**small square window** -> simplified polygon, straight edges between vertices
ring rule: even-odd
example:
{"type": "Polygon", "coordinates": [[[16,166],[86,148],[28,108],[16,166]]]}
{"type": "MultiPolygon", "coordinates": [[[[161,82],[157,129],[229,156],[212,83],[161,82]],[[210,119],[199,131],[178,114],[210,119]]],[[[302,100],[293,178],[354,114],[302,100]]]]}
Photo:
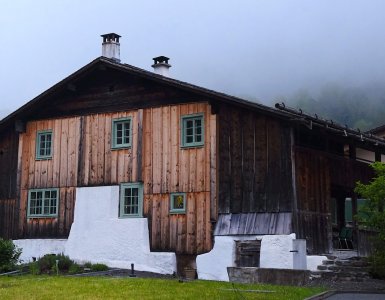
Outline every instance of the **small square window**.
{"type": "Polygon", "coordinates": [[[170,213],[185,213],[186,211],[186,194],[184,193],[172,193],[170,196],[170,213]]]}
{"type": "Polygon", "coordinates": [[[125,183],[121,184],[120,193],[120,217],[142,217],[143,197],[143,185],[140,183],[125,183]]]}
{"type": "Polygon", "coordinates": [[[57,217],[58,213],[59,195],[58,189],[34,189],[29,191],[28,198],[28,208],[27,215],[29,218],[38,217],[57,217]]]}
{"type": "Polygon", "coordinates": [[[194,115],[190,115],[182,116],[182,147],[195,147],[204,145],[204,119],[203,114],[198,114],[194,115]]]}
{"type": "Polygon", "coordinates": [[[37,132],[36,145],[36,158],[37,160],[50,159],[52,158],[52,141],[53,143],[52,135],[53,137],[52,131],[39,131],[37,132]]]}
{"type": "Polygon", "coordinates": [[[113,121],[112,128],[113,132],[112,137],[112,148],[115,149],[123,148],[127,148],[131,147],[131,118],[122,118],[118,119],[114,119],[113,121]]]}

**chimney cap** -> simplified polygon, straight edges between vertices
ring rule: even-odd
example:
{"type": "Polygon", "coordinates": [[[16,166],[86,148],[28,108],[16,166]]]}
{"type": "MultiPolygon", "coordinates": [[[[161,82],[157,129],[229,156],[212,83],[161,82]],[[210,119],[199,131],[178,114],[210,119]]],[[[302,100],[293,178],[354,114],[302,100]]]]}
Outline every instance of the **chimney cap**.
{"type": "Polygon", "coordinates": [[[166,64],[168,64],[169,58],[165,56],[160,56],[153,58],[154,62],[154,65],[161,64],[161,63],[166,64]]]}
{"type": "Polygon", "coordinates": [[[104,34],[100,36],[103,37],[103,41],[104,43],[112,40],[115,40],[115,42],[119,43],[119,39],[121,36],[115,33],[107,33],[109,34],[104,34]]]}

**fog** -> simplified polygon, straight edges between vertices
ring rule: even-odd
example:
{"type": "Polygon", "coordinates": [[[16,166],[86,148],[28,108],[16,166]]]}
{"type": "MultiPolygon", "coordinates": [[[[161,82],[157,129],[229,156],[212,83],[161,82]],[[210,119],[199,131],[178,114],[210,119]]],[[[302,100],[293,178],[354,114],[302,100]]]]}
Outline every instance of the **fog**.
{"type": "Polygon", "coordinates": [[[163,55],[170,57],[171,77],[223,92],[268,104],[304,89],[316,94],[325,86],[332,83],[343,86],[365,88],[385,85],[385,1],[341,1],[334,0],[310,1],[239,0],[213,1],[116,1],[83,1],[1,0],[0,16],[1,56],[0,81],[0,118],[13,111],[70,74],[101,55],[101,34],[113,32],[121,35],[121,61],[150,71],[153,57],[163,55]]]}

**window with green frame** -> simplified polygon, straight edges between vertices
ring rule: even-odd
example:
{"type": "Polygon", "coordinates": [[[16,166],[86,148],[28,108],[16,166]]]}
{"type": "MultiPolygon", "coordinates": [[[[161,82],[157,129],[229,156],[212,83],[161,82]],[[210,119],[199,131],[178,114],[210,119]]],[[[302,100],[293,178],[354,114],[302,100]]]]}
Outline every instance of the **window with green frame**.
{"type": "Polygon", "coordinates": [[[120,217],[142,217],[143,199],[143,183],[124,183],[120,185],[120,217]]]}
{"type": "Polygon", "coordinates": [[[186,194],[184,193],[171,193],[170,198],[170,213],[185,213],[186,211],[186,194]]]}
{"type": "Polygon", "coordinates": [[[182,131],[181,129],[182,134],[181,139],[182,137],[182,147],[195,147],[204,145],[204,118],[203,114],[196,114],[190,115],[182,116],[181,122],[182,126],[182,131]]]}
{"type": "Polygon", "coordinates": [[[52,189],[35,189],[29,190],[28,197],[28,206],[27,215],[29,218],[36,217],[57,217],[58,213],[59,197],[59,191],[56,187],[52,189]]]}
{"type": "Polygon", "coordinates": [[[113,132],[112,137],[112,148],[115,149],[123,148],[127,148],[131,147],[131,125],[132,121],[131,118],[121,118],[117,119],[112,120],[112,128],[113,132]]]}
{"type": "Polygon", "coordinates": [[[39,131],[37,132],[36,145],[36,159],[40,160],[45,159],[51,159],[52,157],[52,138],[53,134],[51,130],[48,130],[44,131],[39,131]]]}

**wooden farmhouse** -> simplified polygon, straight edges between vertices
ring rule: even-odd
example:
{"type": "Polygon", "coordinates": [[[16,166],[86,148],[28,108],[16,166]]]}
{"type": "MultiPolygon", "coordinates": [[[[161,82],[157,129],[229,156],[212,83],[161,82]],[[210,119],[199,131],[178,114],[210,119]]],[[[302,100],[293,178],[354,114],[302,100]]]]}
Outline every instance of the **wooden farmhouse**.
{"type": "Polygon", "coordinates": [[[138,269],[169,273],[189,266],[198,269],[198,275],[204,273],[200,267],[206,258],[224,268],[230,265],[270,265],[268,259],[263,259],[264,237],[287,237],[305,240],[307,255],[326,254],[341,246],[338,240],[339,231],[345,227],[353,228],[352,247],[356,249],[363,247],[354,220],[347,220],[347,209],[351,210],[350,215],[357,212],[357,197],[353,191],[357,180],[367,182],[373,175],[366,159],[356,154],[363,152],[371,154],[372,161],[384,161],[385,142],[380,138],[342,126],[317,116],[311,116],[280,104],[273,108],[179,81],[168,76],[168,57],[154,58],[154,73],[119,62],[119,36],[115,34],[103,35],[103,55],[78,70],[0,121],[0,237],[12,239],[22,247],[24,260],[47,253],[63,252],[80,261],[94,261],[124,267],[134,262],[138,269]],[[225,239],[229,242],[226,247],[216,250],[217,241],[219,246],[225,239]],[[257,241],[249,252],[246,256],[248,241],[257,241]],[[220,260],[227,255],[229,262],[220,260]]]}

